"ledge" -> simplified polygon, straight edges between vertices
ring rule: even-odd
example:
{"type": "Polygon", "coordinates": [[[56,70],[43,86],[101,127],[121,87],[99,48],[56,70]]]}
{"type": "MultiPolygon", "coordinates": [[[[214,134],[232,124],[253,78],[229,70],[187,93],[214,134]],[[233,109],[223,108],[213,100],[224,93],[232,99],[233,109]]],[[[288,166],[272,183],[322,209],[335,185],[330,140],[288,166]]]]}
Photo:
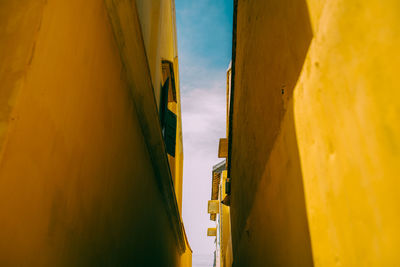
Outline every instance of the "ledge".
{"type": "Polygon", "coordinates": [[[164,199],[164,204],[167,210],[167,214],[176,239],[180,253],[185,252],[186,247],[184,230],[179,211],[176,198],[170,169],[161,130],[154,92],[152,85],[150,71],[148,63],[140,24],[135,1],[129,0],[104,0],[108,15],[119,51],[123,66],[126,72],[128,86],[132,94],[132,98],[146,144],[150,157],[159,189],[164,199]]]}

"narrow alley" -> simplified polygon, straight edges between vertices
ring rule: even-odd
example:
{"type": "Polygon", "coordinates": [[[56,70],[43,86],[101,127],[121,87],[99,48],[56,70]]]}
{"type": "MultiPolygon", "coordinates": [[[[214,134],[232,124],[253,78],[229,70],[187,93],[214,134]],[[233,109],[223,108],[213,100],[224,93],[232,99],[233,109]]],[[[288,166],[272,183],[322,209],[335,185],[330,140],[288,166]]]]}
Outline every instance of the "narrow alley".
{"type": "Polygon", "coordinates": [[[397,75],[400,64],[400,6],[397,0],[261,0],[257,1],[239,0],[0,0],[0,266],[150,266],[185,267],[350,266],[400,266],[397,252],[400,242],[400,91],[397,75]]]}

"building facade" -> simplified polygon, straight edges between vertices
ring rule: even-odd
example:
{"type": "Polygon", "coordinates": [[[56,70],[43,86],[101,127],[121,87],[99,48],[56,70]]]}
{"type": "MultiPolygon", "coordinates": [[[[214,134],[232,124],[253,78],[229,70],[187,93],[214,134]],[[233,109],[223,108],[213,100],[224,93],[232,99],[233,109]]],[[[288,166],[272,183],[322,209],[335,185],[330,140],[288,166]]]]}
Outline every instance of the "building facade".
{"type": "Polygon", "coordinates": [[[400,107],[397,70],[400,63],[398,1],[352,0],[315,1],[311,0],[283,1],[279,0],[261,1],[235,0],[232,72],[232,85],[229,96],[227,173],[231,184],[230,206],[232,230],[233,266],[398,266],[397,248],[400,240],[400,232],[397,226],[400,221],[399,175],[400,171],[400,107]]]}
{"type": "MultiPolygon", "coordinates": [[[[208,230],[208,236],[215,236],[215,241],[216,247],[214,255],[215,259],[214,266],[221,267],[228,267],[232,266],[233,259],[231,225],[230,204],[230,196],[231,184],[228,178],[226,169],[227,163],[226,159],[228,155],[228,138],[221,138],[219,143],[218,156],[220,158],[224,158],[224,160],[213,166],[212,173],[212,179],[211,198],[208,204],[208,213],[210,213],[210,220],[215,221],[217,226],[208,230]]],[[[229,99],[231,84],[231,66],[228,67],[227,74],[227,103],[229,103],[229,99]]],[[[229,113],[229,105],[227,105],[227,116],[229,113]]]]}
{"type": "Polygon", "coordinates": [[[0,1],[0,266],[191,266],[191,251],[181,219],[183,155],[178,62],[174,0],[65,1],[50,0],[0,1]]]}

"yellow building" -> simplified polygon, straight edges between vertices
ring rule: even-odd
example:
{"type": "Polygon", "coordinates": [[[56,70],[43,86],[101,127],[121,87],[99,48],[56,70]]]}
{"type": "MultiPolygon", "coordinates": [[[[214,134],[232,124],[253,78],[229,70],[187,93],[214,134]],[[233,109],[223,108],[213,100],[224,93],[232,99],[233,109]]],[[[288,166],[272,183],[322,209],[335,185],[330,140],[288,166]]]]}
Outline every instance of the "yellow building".
{"type": "Polygon", "coordinates": [[[191,252],[181,218],[183,156],[179,80],[174,0],[84,0],[23,0],[0,2],[0,266],[191,266],[191,252]]]}
{"type": "MultiPolygon", "coordinates": [[[[233,257],[232,246],[231,221],[230,210],[230,182],[227,176],[226,167],[227,163],[226,159],[228,155],[228,138],[221,138],[219,143],[218,154],[218,158],[224,158],[224,160],[213,166],[212,173],[212,178],[211,199],[208,204],[208,213],[210,213],[210,220],[215,221],[216,222],[215,235],[215,239],[216,249],[214,254],[215,262],[215,266],[220,267],[228,267],[232,266],[233,257]]],[[[231,85],[232,72],[230,64],[227,70],[226,98],[227,102],[227,125],[229,125],[229,105],[231,85]]],[[[229,133],[227,127],[227,136],[229,133]]]]}
{"type": "Polygon", "coordinates": [[[216,246],[215,255],[215,266],[221,267],[230,266],[232,265],[232,246],[231,235],[230,212],[229,203],[226,203],[227,192],[226,183],[227,179],[226,164],[226,160],[223,161],[213,166],[212,177],[211,199],[208,204],[208,211],[210,214],[210,220],[214,221],[216,222],[215,235],[215,242],[216,246]]]}
{"type": "Polygon", "coordinates": [[[398,266],[400,261],[397,255],[400,242],[400,122],[400,95],[398,74],[400,38],[399,1],[357,0],[253,1],[235,0],[232,76],[229,105],[228,178],[231,182],[230,201],[234,266],[398,266]]]}

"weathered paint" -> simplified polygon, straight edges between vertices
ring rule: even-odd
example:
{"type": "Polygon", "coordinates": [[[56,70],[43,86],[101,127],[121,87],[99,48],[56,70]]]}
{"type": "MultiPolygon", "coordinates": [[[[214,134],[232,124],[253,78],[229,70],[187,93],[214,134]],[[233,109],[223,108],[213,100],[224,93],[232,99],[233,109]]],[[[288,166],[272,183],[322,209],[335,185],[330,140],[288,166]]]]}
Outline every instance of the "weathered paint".
{"type": "Polygon", "coordinates": [[[296,0],[247,1],[238,0],[235,72],[232,126],[231,174],[232,184],[231,208],[234,266],[398,266],[397,249],[400,244],[400,232],[397,226],[400,220],[399,191],[400,151],[400,107],[397,72],[400,64],[399,1],[357,0],[346,1],[296,0]]]}
{"type": "Polygon", "coordinates": [[[400,180],[400,97],[398,72],[400,64],[400,20],[400,1],[355,0],[349,1],[308,1],[314,32],[314,38],[303,68],[303,72],[295,90],[294,105],[296,131],[304,180],[307,206],[315,266],[396,266],[400,264],[397,249],[400,245],[400,180]]]}
{"type": "MultiPolygon", "coordinates": [[[[132,98],[126,65],[121,60],[121,56],[104,2],[95,0],[47,1],[0,1],[0,65],[1,109],[0,208],[0,266],[53,266],[124,265],[151,266],[189,266],[191,255],[190,246],[181,256],[164,199],[159,189],[156,172],[143,130],[137,109],[132,98]]],[[[148,74],[145,66],[135,68],[143,73],[143,78],[148,74]]]]}
{"type": "Polygon", "coordinates": [[[23,85],[23,79],[31,63],[35,49],[35,42],[40,28],[44,1],[34,1],[27,0],[23,1],[4,1],[0,2],[0,17],[1,21],[0,30],[0,82],[1,86],[0,95],[0,150],[3,146],[7,132],[12,126],[16,118],[11,115],[20,89],[23,85]],[[20,8],[24,5],[24,9],[20,8]]]}

